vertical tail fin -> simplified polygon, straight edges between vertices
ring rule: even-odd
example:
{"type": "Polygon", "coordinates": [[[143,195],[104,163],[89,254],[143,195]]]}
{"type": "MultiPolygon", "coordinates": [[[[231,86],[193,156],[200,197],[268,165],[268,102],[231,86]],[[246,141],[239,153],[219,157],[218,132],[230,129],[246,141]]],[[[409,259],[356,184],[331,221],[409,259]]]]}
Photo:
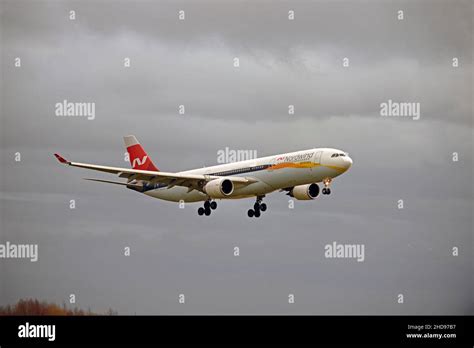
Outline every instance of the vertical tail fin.
{"type": "Polygon", "coordinates": [[[130,163],[133,169],[142,170],[155,171],[159,171],[138,141],[135,136],[131,135],[124,137],[125,146],[129,155],[130,163]]]}

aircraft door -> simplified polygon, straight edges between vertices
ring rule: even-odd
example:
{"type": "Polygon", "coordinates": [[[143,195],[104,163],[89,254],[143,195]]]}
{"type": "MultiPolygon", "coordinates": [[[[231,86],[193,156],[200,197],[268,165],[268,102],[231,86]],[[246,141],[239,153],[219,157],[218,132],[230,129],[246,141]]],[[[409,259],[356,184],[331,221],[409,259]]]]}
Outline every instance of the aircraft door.
{"type": "Polygon", "coordinates": [[[324,151],[317,151],[314,156],[313,161],[316,164],[320,164],[322,153],[324,151]]]}

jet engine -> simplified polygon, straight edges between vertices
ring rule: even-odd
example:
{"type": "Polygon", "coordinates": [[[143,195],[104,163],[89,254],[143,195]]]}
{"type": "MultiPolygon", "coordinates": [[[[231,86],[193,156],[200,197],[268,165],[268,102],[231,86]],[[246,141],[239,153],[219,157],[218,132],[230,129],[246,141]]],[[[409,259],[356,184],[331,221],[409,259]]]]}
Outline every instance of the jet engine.
{"type": "Polygon", "coordinates": [[[300,185],[293,187],[289,193],[290,196],[295,198],[298,200],[311,200],[315,198],[319,195],[319,190],[320,192],[319,186],[315,183],[311,183],[313,184],[301,185],[300,185]]]}
{"type": "Polygon", "coordinates": [[[215,179],[208,182],[203,188],[204,192],[212,198],[224,198],[231,195],[234,190],[234,185],[231,180],[223,178],[221,179],[215,179]]]}

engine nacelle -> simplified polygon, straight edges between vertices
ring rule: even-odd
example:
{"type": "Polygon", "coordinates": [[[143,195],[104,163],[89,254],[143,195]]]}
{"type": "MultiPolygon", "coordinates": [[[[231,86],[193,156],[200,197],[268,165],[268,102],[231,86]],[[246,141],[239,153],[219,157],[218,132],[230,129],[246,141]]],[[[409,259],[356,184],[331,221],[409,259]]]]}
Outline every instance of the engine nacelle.
{"type": "Polygon", "coordinates": [[[234,185],[231,180],[223,178],[224,179],[216,179],[212,180],[206,184],[203,188],[204,192],[212,198],[224,198],[231,195],[233,193],[234,189],[234,185]]]}
{"type": "Polygon", "coordinates": [[[311,200],[315,198],[319,195],[320,190],[318,185],[314,183],[311,184],[295,186],[290,192],[290,195],[298,200],[311,200]]]}

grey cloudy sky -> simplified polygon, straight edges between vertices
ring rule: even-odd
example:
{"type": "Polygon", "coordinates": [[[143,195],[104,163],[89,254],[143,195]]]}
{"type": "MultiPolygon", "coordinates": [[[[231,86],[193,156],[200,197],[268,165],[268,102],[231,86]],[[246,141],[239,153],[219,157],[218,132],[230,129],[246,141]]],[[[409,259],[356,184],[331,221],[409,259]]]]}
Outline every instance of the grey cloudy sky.
{"type": "Polygon", "coordinates": [[[1,242],[39,243],[39,261],[0,260],[0,305],[31,297],[61,303],[74,293],[79,307],[102,311],[110,307],[122,314],[257,314],[474,314],[472,274],[472,169],[472,67],[473,13],[471,1],[227,1],[92,2],[88,1],[0,1],[1,53],[0,186],[1,242]],[[197,217],[197,203],[180,210],[176,204],[155,200],[120,187],[83,181],[82,177],[105,177],[95,173],[59,166],[52,155],[56,151],[76,161],[125,166],[122,135],[135,134],[161,170],[175,171],[215,164],[219,149],[256,149],[261,156],[314,147],[335,147],[349,152],[355,162],[350,171],[334,181],[332,194],[310,202],[296,202],[293,210],[288,209],[288,196],[277,192],[265,198],[270,210],[259,219],[247,219],[246,212],[254,200],[221,202],[210,218],[197,217]],[[63,100],[96,102],[96,119],[56,117],[54,104],[63,100]],[[324,259],[324,246],[331,242],[365,244],[365,261],[324,259]],[[421,103],[421,119],[380,117],[380,103],[390,100],[421,103]],[[177,304],[178,293],[186,294],[186,305],[177,304]],[[296,303],[289,306],[287,294],[295,293],[296,303]],[[186,21],[178,21],[178,10],[185,10],[186,21]],[[288,10],[295,10],[295,21],[287,21],[288,10]],[[233,246],[240,246],[241,257],[233,257],[233,246]],[[131,58],[131,68],[123,68],[123,58],[131,58]],[[131,246],[131,257],[123,256],[123,247],[131,246]],[[288,115],[288,104],[295,105],[296,115],[288,115]],[[186,106],[186,115],[178,115],[179,104],[186,106]],[[404,294],[405,303],[397,305],[397,294],[404,294]],[[76,21],[69,20],[69,10],[76,10],[76,21]],[[21,57],[21,68],[14,68],[14,58],[21,57]],[[240,58],[240,68],[233,68],[233,57],[240,58]],[[459,152],[459,162],[452,162],[452,152],[459,152]],[[69,200],[76,199],[76,210],[69,209],[69,200]],[[404,199],[404,210],[397,209],[397,200],[404,199]],[[396,19],[399,10],[404,10],[404,21],[396,19]],[[14,162],[14,153],[21,152],[21,162],[14,162]],[[452,256],[452,247],[459,247],[459,257],[452,256]],[[460,60],[457,69],[452,67],[453,56],[460,60]],[[349,68],[342,67],[343,57],[349,58],[349,68]]]}

